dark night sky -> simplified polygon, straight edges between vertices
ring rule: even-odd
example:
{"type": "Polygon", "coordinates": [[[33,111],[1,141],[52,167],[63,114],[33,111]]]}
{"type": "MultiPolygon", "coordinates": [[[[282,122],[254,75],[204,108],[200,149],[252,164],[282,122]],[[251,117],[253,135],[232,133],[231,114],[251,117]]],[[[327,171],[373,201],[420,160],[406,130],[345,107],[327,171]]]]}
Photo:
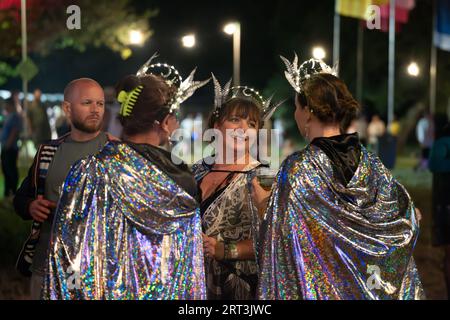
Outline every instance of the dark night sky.
{"type": "MultiPolygon", "coordinates": [[[[273,31],[279,10],[288,10],[295,1],[275,1],[261,2],[244,0],[238,1],[155,1],[134,1],[137,10],[147,8],[159,8],[159,15],[150,21],[154,34],[143,48],[134,48],[132,57],[126,61],[121,60],[119,55],[106,49],[90,49],[83,53],[72,50],[56,51],[44,58],[33,56],[34,60],[39,63],[40,73],[30,84],[30,89],[38,86],[47,92],[61,91],[66,83],[76,77],[89,76],[99,80],[103,85],[112,85],[123,75],[134,72],[153,52],[158,51],[161,59],[171,63],[178,67],[183,74],[188,73],[194,66],[198,66],[198,76],[205,77],[211,72],[215,73],[222,82],[232,76],[232,39],[221,31],[225,23],[232,20],[239,20],[242,24],[241,82],[258,87],[266,86],[268,77],[279,70],[277,54],[281,52],[277,47],[277,35],[273,31]],[[197,36],[197,47],[192,50],[181,48],[180,36],[193,31],[197,36]]],[[[321,1],[321,4],[315,6],[326,12],[327,20],[323,22],[321,27],[328,26],[324,36],[316,42],[328,44],[331,51],[333,6],[331,1],[321,1]]],[[[7,87],[20,86],[20,80],[9,82],[7,87]]],[[[285,54],[292,55],[293,50],[286,50],[285,54]]]]}

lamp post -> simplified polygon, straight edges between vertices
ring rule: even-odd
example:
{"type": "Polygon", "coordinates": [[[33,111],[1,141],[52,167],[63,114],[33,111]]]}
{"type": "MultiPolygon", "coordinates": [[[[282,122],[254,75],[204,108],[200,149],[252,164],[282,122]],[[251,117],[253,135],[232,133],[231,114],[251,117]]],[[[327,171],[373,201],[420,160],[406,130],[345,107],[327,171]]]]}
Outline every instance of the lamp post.
{"type": "Polygon", "coordinates": [[[191,48],[195,47],[196,43],[196,38],[194,34],[189,34],[184,36],[183,36],[181,40],[182,42],[183,47],[187,48],[191,48]]]}
{"type": "Polygon", "coordinates": [[[326,54],[325,50],[321,47],[318,46],[313,48],[312,51],[313,58],[320,60],[324,60],[326,56],[326,54]]]}
{"type": "MultiPolygon", "coordinates": [[[[25,62],[27,59],[27,25],[26,4],[27,6],[26,0],[21,0],[21,24],[22,46],[22,62],[25,62]]],[[[22,88],[24,96],[23,104],[23,108],[27,113],[28,109],[28,103],[27,99],[28,91],[28,81],[22,77],[22,88]]]]}
{"type": "Polygon", "coordinates": [[[420,69],[417,63],[416,62],[412,62],[408,65],[407,70],[408,74],[413,77],[418,77],[420,74],[420,69]]]}
{"type": "Polygon", "coordinates": [[[227,34],[233,36],[233,86],[240,86],[240,72],[241,38],[241,26],[239,22],[232,22],[225,25],[223,31],[227,34]]]}

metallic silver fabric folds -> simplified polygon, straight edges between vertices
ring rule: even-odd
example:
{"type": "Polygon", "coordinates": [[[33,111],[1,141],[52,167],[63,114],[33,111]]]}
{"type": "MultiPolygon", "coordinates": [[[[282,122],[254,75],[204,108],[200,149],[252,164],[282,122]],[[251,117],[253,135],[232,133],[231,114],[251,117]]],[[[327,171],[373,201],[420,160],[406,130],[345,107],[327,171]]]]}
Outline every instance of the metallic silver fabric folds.
{"type": "Polygon", "coordinates": [[[200,214],[197,201],[154,164],[123,143],[109,142],[99,154],[77,163],[71,170],[65,182],[63,193],[57,208],[50,249],[47,273],[42,294],[45,299],[206,299],[200,214]]]}
{"type": "Polygon", "coordinates": [[[331,162],[319,147],[311,145],[287,158],[280,169],[262,228],[261,266],[258,293],[260,299],[422,299],[424,295],[412,255],[419,229],[414,206],[405,188],[395,180],[378,158],[369,153],[363,147],[358,169],[349,184],[345,186],[334,176],[331,162]]]}

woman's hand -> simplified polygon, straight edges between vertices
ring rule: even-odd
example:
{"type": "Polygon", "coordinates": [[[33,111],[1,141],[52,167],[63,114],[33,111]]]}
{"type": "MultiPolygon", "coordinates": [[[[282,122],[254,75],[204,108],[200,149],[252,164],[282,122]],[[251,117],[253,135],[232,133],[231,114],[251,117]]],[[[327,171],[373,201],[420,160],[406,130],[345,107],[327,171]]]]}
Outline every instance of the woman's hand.
{"type": "Polygon", "coordinates": [[[203,240],[203,247],[205,256],[208,257],[213,258],[219,261],[224,259],[224,243],[216,240],[215,238],[206,236],[205,234],[202,234],[203,240]]]}
{"type": "Polygon", "coordinates": [[[263,215],[267,207],[268,201],[270,197],[272,191],[268,191],[261,187],[261,186],[258,182],[257,178],[255,177],[252,181],[252,189],[251,196],[257,208],[260,215],[263,215]]]}

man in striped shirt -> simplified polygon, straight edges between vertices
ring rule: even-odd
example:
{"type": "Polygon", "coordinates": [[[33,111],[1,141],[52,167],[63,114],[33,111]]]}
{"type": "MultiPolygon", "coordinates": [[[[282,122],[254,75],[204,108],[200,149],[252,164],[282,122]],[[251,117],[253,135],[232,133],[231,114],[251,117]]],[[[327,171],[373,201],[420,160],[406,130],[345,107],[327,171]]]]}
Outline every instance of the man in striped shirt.
{"type": "Polygon", "coordinates": [[[86,78],[82,78],[73,81],[68,84],[64,92],[63,109],[71,125],[71,132],[57,140],[48,141],[40,146],[27,176],[21,185],[14,199],[14,205],[16,213],[26,220],[33,220],[31,234],[24,246],[16,266],[22,273],[31,277],[31,299],[39,299],[44,275],[55,207],[61,193],[64,181],[70,169],[74,163],[81,159],[94,154],[101,150],[108,140],[108,135],[101,131],[104,109],[104,93],[102,88],[96,81],[86,78]]]}

